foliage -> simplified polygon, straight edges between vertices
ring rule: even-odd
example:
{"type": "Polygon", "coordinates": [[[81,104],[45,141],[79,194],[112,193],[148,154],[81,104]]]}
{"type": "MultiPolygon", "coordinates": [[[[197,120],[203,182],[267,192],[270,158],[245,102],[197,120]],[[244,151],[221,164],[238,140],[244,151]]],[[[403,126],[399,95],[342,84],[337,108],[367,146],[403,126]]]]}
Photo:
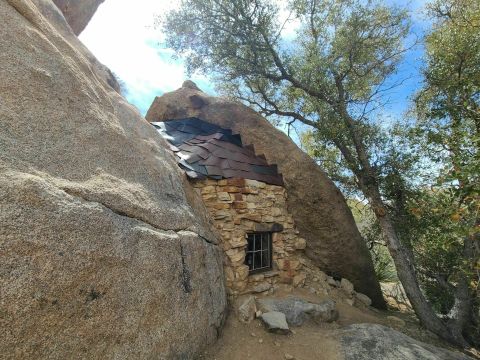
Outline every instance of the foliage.
{"type": "Polygon", "coordinates": [[[420,196],[409,204],[410,210],[419,220],[418,233],[414,243],[417,260],[423,270],[420,277],[429,298],[439,312],[446,314],[457,310],[458,293],[464,282],[466,291],[472,302],[471,315],[473,329],[469,336],[478,340],[480,328],[477,317],[479,305],[479,283],[480,277],[479,260],[480,246],[479,242],[480,174],[480,2],[473,0],[437,1],[430,3],[430,14],[435,21],[431,33],[426,36],[426,65],[424,71],[425,84],[415,100],[418,123],[411,137],[422,144],[422,150],[439,170],[440,176],[428,180],[431,188],[423,190],[420,196]]]}
{"type": "Polygon", "coordinates": [[[469,276],[474,281],[471,271],[471,264],[467,263],[463,253],[465,238],[471,236],[478,213],[478,209],[471,208],[471,204],[466,203],[460,204],[456,192],[448,188],[439,189],[434,187],[418,194],[416,198],[410,200],[409,209],[416,219],[415,228],[415,236],[412,240],[417,262],[419,266],[420,279],[426,290],[428,298],[434,305],[438,312],[447,315],[454,306],[454,290],[460,274],[469,276]]]}

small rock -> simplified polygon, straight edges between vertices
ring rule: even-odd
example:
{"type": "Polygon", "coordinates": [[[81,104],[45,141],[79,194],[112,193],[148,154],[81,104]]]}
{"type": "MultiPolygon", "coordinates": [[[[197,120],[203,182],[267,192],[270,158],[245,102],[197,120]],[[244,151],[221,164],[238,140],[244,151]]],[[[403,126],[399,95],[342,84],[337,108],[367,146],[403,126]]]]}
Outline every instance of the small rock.
{"type": "Polygon", "coordinates": [[[327,276],[324,272],[320,271],[318,271],[317,270],[316,275],[319,279],[320,282],[324,282],[327,281],[327,276]]]}
{"type": "Polygon", "coordinates": [[[270,312],[264,313],[260,316],[263,322],[267,328],[269,332],[280,334],[286,334],[291,333],[286,320],[285,314],[277,311],[272,311],[270,312]]]}
{"type": "Polygon", "coordinates": [[[338,287],[338,282],[336,281],[331,277],[327,277],[327,282],[330,286],[334,287],[338,287]]]}
{"type": "Polygon", "coordinates": [[[256,310],[255,317],[257,318],[261,317],[262,313],[262,311],[258,310],[257,312],[256,310]]]}
{"type": "Polygon", "coordinates": [[[254,334],[256,333],[251,332],[253,333],[249,334],[253,337],[257,336],[254,334]]]}
{"type": "Polygon", "coordinates": [[[367,306],[370,306],[372,303],[371,299],[368,296],[361,293],[356,293],[355,296],[358,301],[367,306]]]}
{"type": "Polygon", "coordinates": [[[238,298],[236,301],[237,315],[240,321],[247,323],[254,319],[257,310],[256,307],[255,298],[252,296],[245,296],[238,298]]]}
{"type": "Polygon", "coordinates": [[[275,341],[274,344],[275,346],[279,347],[282,345],[277,341],[275,341]]]}
{"type": "Polygon", "coordinates": [[[346,299],[347,304],[350,304],[348,305],[353,306],[355,301],[356,300],[352,299],[348,298],[350,299],[346,299]]]}
{"type": "Polygon", "coordinates": [[[336,308],[335,303],[332,299],[328,299],[323,301],[315,306],[315,311],[312,313],[314,321],[318,323],[325,322],[332,322],[337,320],[339,316],[338,310],[336,308]]]}
{"type": "Polygon", "coordinates": [[[257,285],[252,289],[252,292],[257,293],[261,293],[270,290],[271,286],[271,284],[265,282],[257,285]]]}
{"type": "Polygon", "coordinates": [[[300,287],[304,285],[305,283],[306,278],[306,274],[304,273],[302,273],[295,276],[294,275],[293,282],[293,286],[296,287],[300,287]]]}
{"type": "Polygon", "coordinates": [[[254,282],[259,282],[264,280],[265,279],[265,275],[263,274],[254,274],[249,276],[249,281],[254,282]]]}
{"type": "Polygon", "coordinates": [[[302,238],[298,238],[295,242],[294,244],[294,248],[298,250],[302,250],[306,248],[306,240],[302,238]]]}
{"type": "Polygon", "coordinates": [[[294,356],[287,353],[285,353],[284,356],[285,359],[288,360],[294,360],[295,358],[294,356]]]}
{"type": "Polygon", "coordinates": [[[263,343],[263,339],[259,339],[258,341],[261,345],[263,343]]]}
{"type": "Polygon", "coordinates": [[[342,278],[340,283],[341,287],[349,296],[353,295],[354,291],[354,287],[352,283],[347,279],[346,278],[342,278]]]}

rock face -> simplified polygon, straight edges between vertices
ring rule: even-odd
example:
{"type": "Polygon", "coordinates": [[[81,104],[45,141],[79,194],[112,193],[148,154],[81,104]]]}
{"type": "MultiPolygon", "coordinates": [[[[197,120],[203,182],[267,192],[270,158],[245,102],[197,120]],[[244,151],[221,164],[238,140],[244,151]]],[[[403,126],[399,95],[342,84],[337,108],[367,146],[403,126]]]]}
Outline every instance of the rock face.
{"type": "Polygon", "coordinates": [[[390,328],[376,324],[355,324],[338,331],[336,335],[339,336],[340,346],[342,352],[345,360],[469,360],[471,358],[463,354],[450,351],[433,346],[413,339],[405,335],[390,328]]]}
{"type": "Polygon", "coordinates": [[[306,253],[321,268],[338,274],[351,280],[357,290],[368,295],[376,307],[384,307],[384,302],[369,253],[357,229],[352,215],[342,195],[333,183],[308,155],[303,152],[282,132],[276,129],[260,115],[244,105],[224,99],[207,96],[189,81],[180,89],[156,98],[145,117],[150,122],[191,117],[196,117],[232,130],[241,135],[245,144],[253,144],[257,154],[264,154],[268,162],[277,164],[283,176],[288,195],[288,209],[293,216],[301,237],[307,240],[306,253]]]}
{"type": "Polygon", "coordinates": [[[74,0],[53,0],[53,1],[61,11],[75,34],[78,35],[84,30],[91,18],[97,10],[98,6],[104,2],[104,0],[80,0],[82,1],[74,0]]]}
{"type": "Polygon", "coordinates": [[[94,58],[75,37],[58,10],[50,1],[9,0],[0,2],[0,198],[0,352],[6,359],[129,358],[190,359],[215,339],[224,318],[226,303],[221,251],[206,219],[206,211],[156,131],[104,81],[94,58]]]}

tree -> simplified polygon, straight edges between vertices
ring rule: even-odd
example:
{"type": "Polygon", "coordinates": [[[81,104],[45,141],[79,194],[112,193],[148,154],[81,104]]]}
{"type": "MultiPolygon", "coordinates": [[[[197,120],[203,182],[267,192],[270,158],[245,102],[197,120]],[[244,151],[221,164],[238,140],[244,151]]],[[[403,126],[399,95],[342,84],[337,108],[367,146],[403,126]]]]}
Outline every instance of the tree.
{"type": "Polygon", "coordinates": [[[413,204],[419,214],[427,207],[436,211],[428,218],[434,225],[423,227],[431,233],[425,238],[429,240],[429,255],[419,260],[433,271],[425,277],[432,284],[426,288],[450,296],[446,298],[452,302],[446,307],[454,316],[450,316],[450,329],[458,334],[464,333],[474,320],[478,329],[478,319],[472,310],[479,305],[475,295],[478,290],[480,275],[479,261],[480,247],[479,241],[480,176],[480,3],[474,0],[436,1],[430,3],[429,10],[435,22],[432,30],[426,38],[426,66],[424,70],[425,84],[416,98],[418,121],[416,134],[430,158],[440,170],[441,176],[435,179],[432,191],[426,193],[413,204]],[[434,252],[437,264],[444,262],[443,266],[437,267],[428,262],[434,252]],[[433,282],[432,277],[438,281],[433,282]]]}
{"type": "Polygon", "coordinates": [[[396,266],[397,272],[413,307],[423,325],[443,338],[462,346],[466,345],[465,340],[437,316],[420,289],[412,252],[400,239],[390,208],[382,195],[381,186],[382,175],[390,165],[382,148],[382,126],[374,119],[375,112],[384,102],[383,94],[392,87],[391,76],[406,49],[404,43],[409,30],[408,13],[374,0],[293,0],[289,2],[287,19],[281,19],[278,5],[268,0],[184,0],[180,9],[169,13],[164,23],[164,30],[167,35],[167,45],[186,57],[188,70],[214,74],[217,82],[222,90],[249,104],[267,116],[282,117],[308,125],[314,129],[317,139],[329,148],[335,148],[341,155],[342,161],[351,173],[357,187],[365,196],[374,212],[396,266]],[[298,24],[296,35],[289,40],[282,36],[283,31],[291,20],[298,24]]]}

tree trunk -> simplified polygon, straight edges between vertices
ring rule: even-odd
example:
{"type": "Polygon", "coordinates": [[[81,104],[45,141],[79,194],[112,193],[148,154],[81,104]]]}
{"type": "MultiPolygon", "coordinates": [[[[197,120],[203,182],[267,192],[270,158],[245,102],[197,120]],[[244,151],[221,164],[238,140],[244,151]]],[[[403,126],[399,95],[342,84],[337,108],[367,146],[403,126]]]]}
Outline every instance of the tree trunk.
{"type": "Polygon", "coordinates": [[[395,264],[398,276],[403,286],[413,308],[423,326],[447,341],[462,347],[468,347],[468,344],[463,337],[461,331],[454,334],[442,320],[438,317],[429,303],[428,303],[421,290],[418,282],[412,256],[407,248],[400,241],[394,228],[393,223],[382,200],[378,190],[369,186],[364,186],[364,192],[369,200],[374,211],[387,243],[387,246],[395,264]]]}
{"type": "MultiPolygon", "coordinates": [[[[455,291],[455,303],[452,309],[452,319],[449,325],[449,327],[454,336],[463,336],[468,327],[473,321],[472,307],[473,307],[473,295],[470,288],[468,277],[463,272],[459,274],[459,279],[455,291]]],[[[468,236],[464,239],[464,245],[462,253],[463,257],[470,264],[475,264],[475,259],[478,255],[478,251],[476,248],[476,242],[478,242],[478,234],[475,234],[468,236]]],[[[480,226],[480,219],[477,219],[475,226],[480,226]]],[[[472,271],[471,267],[467,270],[472,271]]]]}

